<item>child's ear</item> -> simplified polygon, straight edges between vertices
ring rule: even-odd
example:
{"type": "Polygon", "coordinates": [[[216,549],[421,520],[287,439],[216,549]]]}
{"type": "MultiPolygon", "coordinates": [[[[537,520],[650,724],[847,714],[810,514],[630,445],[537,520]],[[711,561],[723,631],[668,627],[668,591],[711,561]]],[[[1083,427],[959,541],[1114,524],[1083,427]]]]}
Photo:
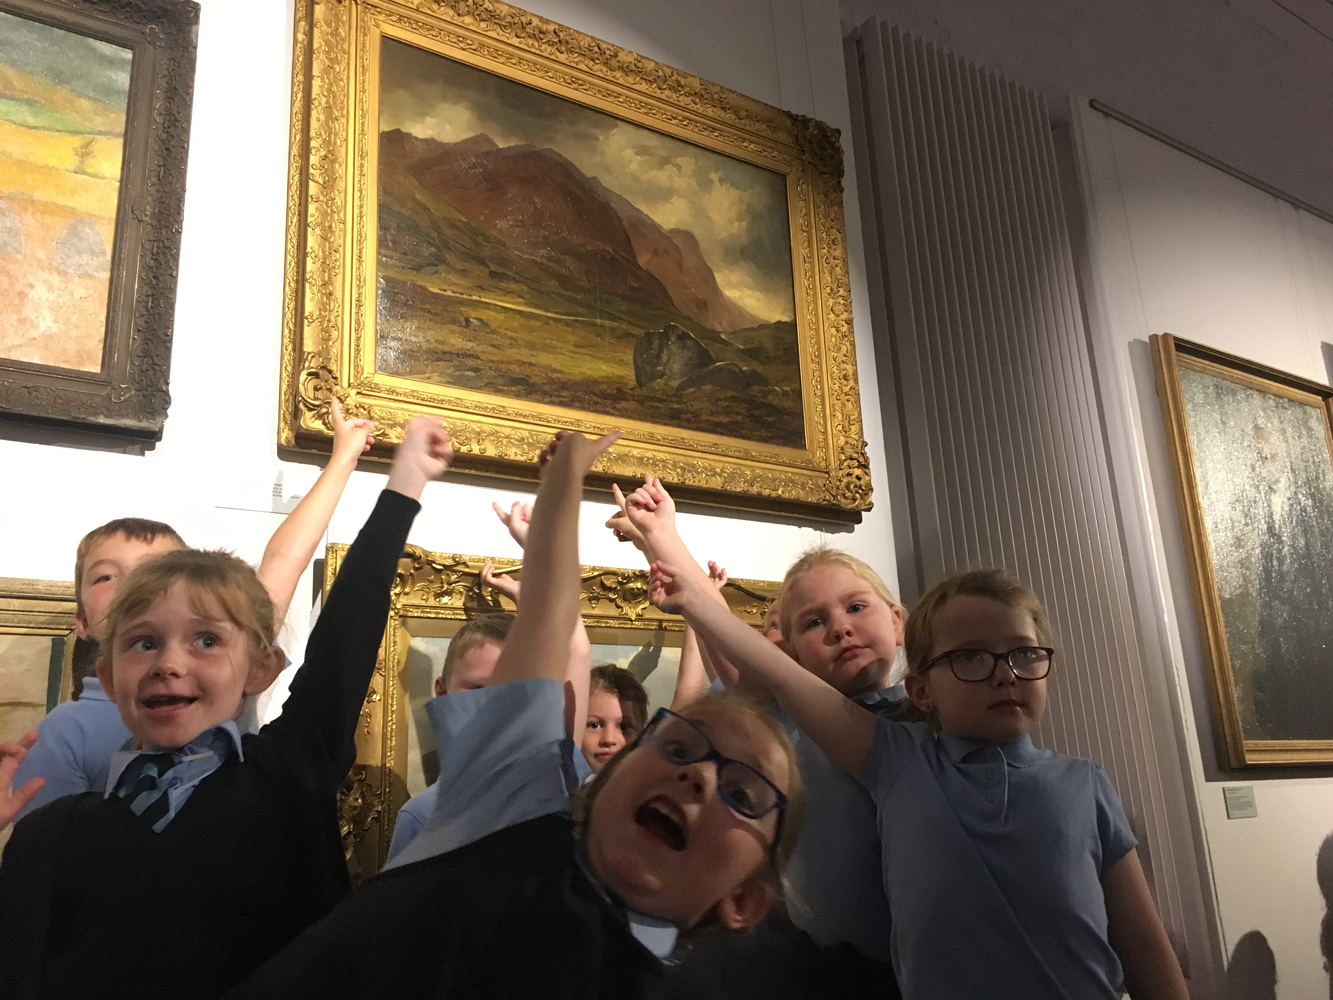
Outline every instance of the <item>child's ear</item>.
{"type": "Polygon", "coordinates": [[[271,686],[282,670],[285,663],[285,655],[280,648],[274,646],[253,659],[243,692],[247,696],[260,694],[271,686]]]}
{"type": "Polygon", "coordinates": [[[892,605],[892,610],[895,620],[895,633],[897,645],[900,647],[904,645],[905,637],[905,626],[903,610],[901,606],[897,605],[892,605]]]}
{"type": "Polygon", "coordinates": [[[106,695],[112,702],[116,701],[110,658],[99,656],[95,665],[96,674],[106,695]]]}
{"type": "Polygon", "coordinates": [[[75,630],[78,638],[85,641],[91,640],[93,637],[92,631],[87,619],[86,613],[82,610],[77,610],[74,616],[75,630]]]}
{"type": "Polygon", "coordinates": [[[927,681],[921,674],[909,673],[904,679],[904,683],[907,694],[915,706],[923,712],[929,712],[934,708],[933,699],[927,681]]]}
{"type": "Polygon", "coordinates": [[[766,917],[775,897],[774,889],[759,876],[751,876],[717,904],[716,910],[720,923],[729,930],[741,930],[758,924],[766,917]]]}
{"type": "Polygon", "coordinates": [[[447,688],[442,677],[437,676],[434,681],[434,693],[437,697],[445,695],[447,692],[447,688]]]}

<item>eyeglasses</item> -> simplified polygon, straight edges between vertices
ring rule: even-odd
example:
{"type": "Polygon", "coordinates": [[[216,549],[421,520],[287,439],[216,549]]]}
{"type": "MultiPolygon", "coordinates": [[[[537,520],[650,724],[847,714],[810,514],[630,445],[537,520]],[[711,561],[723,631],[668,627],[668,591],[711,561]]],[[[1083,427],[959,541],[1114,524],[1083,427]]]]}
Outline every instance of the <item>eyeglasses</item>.
{"type": "Polygon", "coordinates": [[[772,781],[750,764],[725,756],[718,751],[707,735],[687,719],[663,707],[658,710],[636,741],[650,748],[670,763],[681,766],[707,761],[715,762],[717,769],[717,791],[720,798],[732,811],[745,818],[758,820],[774,810],[780,811],[772,845],[778,842],[788,800],[772,781]]]}
{"type": "Polygon", "coordinates": [[[1034,680],[1043,679],[1049,674],[1054,653],[1053,648],[1026,646],[1019,647],[1002,654],[979,649],[959,649],[948,651],[928,662],[924,669],[928,670],[942,662],[947,662],[954,676],[961,681],[977,683],[990,680],[1001,661],[1006,663],[1016,678],[1022,680],[1034,680]]]}

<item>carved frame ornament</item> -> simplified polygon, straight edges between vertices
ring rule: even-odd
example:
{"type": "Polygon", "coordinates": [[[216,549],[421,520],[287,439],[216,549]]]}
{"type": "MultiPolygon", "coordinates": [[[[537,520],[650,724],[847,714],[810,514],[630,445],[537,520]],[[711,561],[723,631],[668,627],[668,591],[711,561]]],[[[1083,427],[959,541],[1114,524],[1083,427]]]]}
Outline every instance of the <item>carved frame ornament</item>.
{"type": "MultiPolygon", "coordinates": [[[[401,558],[391,592],[391,604],[384,637],[356,732],[357,758],[339,797],[339,815],[344,847],[354,882],[378,872],[387,858],[397,811],[407,800],[409,702],[405,679],[408,647],[412,634],[405,623],[412,619],[461,622],[482,614],[516,610],[510,600],[480,582],[480,571],[488,557],[448,553],[434,553],[409,545],[401,558]]],[[[607,630],[626,633],[628,643],[641,641],[634,636],[657,631],[682,632],[684,619],[662,613],[647,601],[647,571],[585,565],[581,570],[582,587],[581,614],[595,641],[606,641],[607,630]]],[[[768,600],[778,592],[779,582],[733,579],[723,591],[734,614],[757,629],[762,627],[768,600]]],[[[324,590],[326,597],[349,546],[335,543],[326,548],[324,590]]],[[[494,558],[496,573],[505,572],[522,581],[521,565],[514,559],[494,558]]]]}
{"type": "Polygon", "coordinates": [[[190,0],[0,0],[0,11],[106,41],[133,51],[115,232],[111,255],[107,317],[101,370],[88,372],[0,358],[0,418],[76,427],[141,440],[160,440],[170,403],[169,378],[200,7],[190,0]]]}
{"type": "Polygon", "coordinates": [[[597,463],[590,485],[606,489],[614,478],[656,473],[686,500],[829,520],[854,521],[871,506],[871,485],[861,419],[843,214],[843,157],[838,130],[816,120],[792,114],[495,0],[297,0],[296,11],[279,443],[288,448],[327,452],[331,445],[330,398],[336,394],[346,410],[378,421],[376,455],[387,458],[405,420],[418,413],[442,416],[453,438],[460,470],[535,480],[537,455],[557,427],[598,434],[624,427],[627,435],[597,463]],[[386,36],[786,175],[807,447],[799,449],[614,418],[380,374],[375,371],[376,177],[379,39],[386,36]]]}

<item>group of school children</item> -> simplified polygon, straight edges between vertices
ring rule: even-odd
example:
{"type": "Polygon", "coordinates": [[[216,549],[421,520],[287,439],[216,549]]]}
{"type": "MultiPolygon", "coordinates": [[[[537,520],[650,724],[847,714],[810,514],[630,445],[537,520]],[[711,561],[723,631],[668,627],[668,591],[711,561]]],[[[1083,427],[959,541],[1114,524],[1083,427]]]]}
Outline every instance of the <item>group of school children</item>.
{"type": "Polygon", "coordinates": [[[837,549],[815,548],[791,566],[760,634],[728,611],[721,567],[701,568],[676,532],[674,502],[654,476],[619,502],[608,527],[647,556],[652,603],[689,624],[673,706],[647,717],[647,696],[627,669],[594,665],[580,618],[578,527],[585,475],[616,438],[560,434],[544,449],[535,505],[495,510],[525,551],[521,583],[485,567],[485,584],[514,598],[517,615],[474,620],[453,639],[427,712],[439,752],[433,783],[399,812],[386,869],[351,890],[335,808],[388,614],[394,575],[425,486],[447,469],[453,452],[438,420],[410,421],[377,504],[342,563],[277,718],[260,727],[253,705],[285,668],[277,628],[374,425],[343,419],[334,404],[335,452],[320,480],[273,538],[258,571],[227,553],[192,550],[164,524],[125,519],[90,533],[77,551],[78,634],[97,641],[96,676],[32,732],[0,745],[0,827],[14,822],[0,865],[0,997],[311,998],[801,997],[1012,998],[1186,998],[1186,984],[1149,892],[1126,815],[1100,766],[1034,746],[1055,655],[1052,631],[1037,595],[999,569],[964,572],[940,581],[907,615],[867,563],[837,549]],[[903,685],[889,686],[901,646],[908,666],[903,685]]]}

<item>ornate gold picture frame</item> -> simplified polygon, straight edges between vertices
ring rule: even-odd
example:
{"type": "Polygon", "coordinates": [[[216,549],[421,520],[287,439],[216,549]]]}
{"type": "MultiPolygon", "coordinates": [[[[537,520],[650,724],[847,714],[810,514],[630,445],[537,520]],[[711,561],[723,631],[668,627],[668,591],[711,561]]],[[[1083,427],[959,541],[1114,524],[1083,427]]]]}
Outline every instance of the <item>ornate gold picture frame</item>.
{"type": "Polygon", "coordinates": [[[75,646],[74,615],[76,607],[73,583],[15,578],[0,578],[0,732],[12,739],[28,731],[55,705],[72,697],[74,684],[73,667],[75,646]]]}
{"type": "Polygon", "coordinates": [[[1323,764],[1333,761],[1333,619],[1329,580],[1333,556],[1333,388],[1165,334],[1151,337],[1158,391],[1171,459],[1213,709],[1224,766],[1323,764]]]}
{"type": "Polygon", "coordinates": [[[687,500],[836,520],[856,520],[872,501],[862,430],[845,247],[841,147],[836,129],[759,102],[494,0],[297,0],[279,437],[282,446],[326,452],[331,438],[329,398],[381,424],[376,453],[386,458],[405,418],[424,413],[445,418],[463,470],[535,480],[537,453],[557,428],[626,435],[596,466],[592,486],[653,470],[687,500]]]}
{"type": "MultiPolygon", "coordinates": [[[[357,758],[340,798],[340,821],[349,867],[355,882],[379,871],[387,857],[397,810],[424,786],[421,751],[429,734],[419,718],[444,650],[437,648],[471,617],[515,608],[508,598],[481,584],[479,574],[488,557],[430,552],[408,545],[394,581],[385,636],[357,730],[357,758]]],[[[637,660],[628,664],[645,683],[652,701],[669,703],[674,678],[672,649],[679,650],[684,628],[683,619],[661,613],[647,601],[647,571],[582,566],[582,616],[594,648],[593,662],[637,660]]],[[[781,586],[775,582],[733,579],[723,591],[735,615],[756,628],[761,628],[768,601],[781,586]]],[[[330,543],[325,558],[324,593],[328,593],[348,546],[330,543]]],[[[521,581],[521,566],[513,559],[493,559],[497,573],[512,572],[521,581]]]]}

